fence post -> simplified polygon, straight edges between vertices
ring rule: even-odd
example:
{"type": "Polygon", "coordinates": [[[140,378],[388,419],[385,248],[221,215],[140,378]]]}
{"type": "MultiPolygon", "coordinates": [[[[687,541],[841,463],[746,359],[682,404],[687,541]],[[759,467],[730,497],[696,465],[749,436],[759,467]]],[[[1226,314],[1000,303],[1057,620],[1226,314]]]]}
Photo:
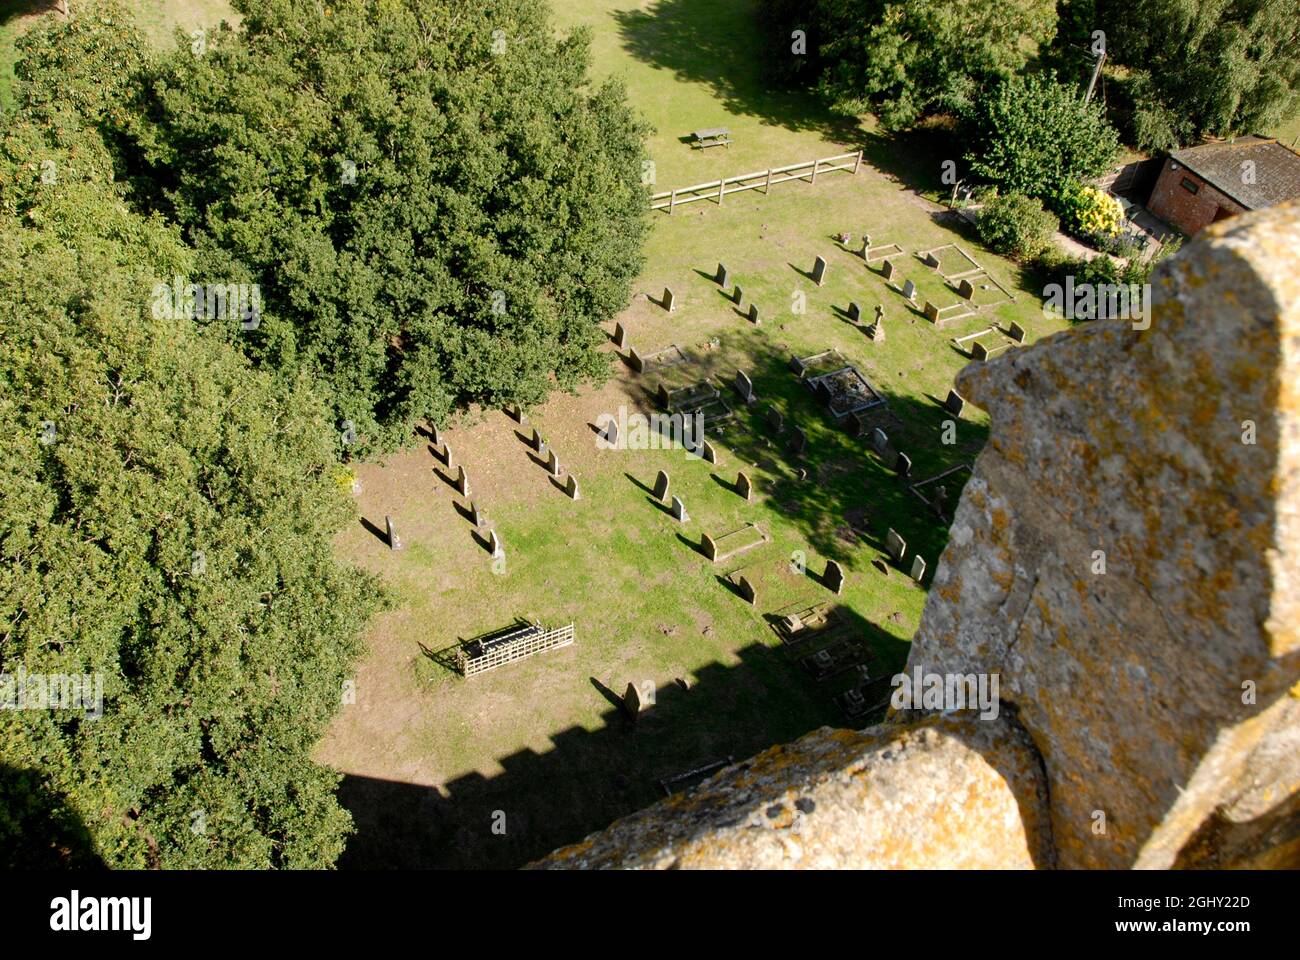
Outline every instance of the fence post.
{"type": "Polygon", "coordinates": [[[817,177],[818,167],[820,160],[814,160],[811,180],[811,184],[815,185],[817,177]]]}
{"type": "Polygon", "coordinates": [[[725,180],[720,180],[719,183],[718,204],[722,205],[724,196],[725,180]]]}
{"type": "Polygon", "coordinates": [[[767,172],[765,187],[765,197],[770,191],[771,182],[772,174],[772,170],[770,167],[767,172]]]}
{"type": "Polygon", "coordinates": [[[859,169],[862,159],[863,151],[859,149],[855,163],[855,164],[853,173],[855,177],[858,173],[859,169]]]}
{"type": "Polygon", "coordinates": [[[677,189],[673,189],[671,193],[670,200],[669,211],[670,215],[672,214],[676,199],[677,193],[677,189]]]}

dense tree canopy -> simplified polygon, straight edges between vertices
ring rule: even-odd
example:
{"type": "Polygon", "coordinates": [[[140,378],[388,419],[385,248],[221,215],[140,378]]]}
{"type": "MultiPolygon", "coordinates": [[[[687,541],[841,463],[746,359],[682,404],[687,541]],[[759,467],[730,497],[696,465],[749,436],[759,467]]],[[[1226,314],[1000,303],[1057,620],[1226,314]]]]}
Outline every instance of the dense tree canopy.
{"type": "Polygon", "coordinates": [[[1194,143],[1206,135],[1226,137],[1241,133],[1266,133],[1300,111],[1300,13],[1295,0],[1063,0],[1068,28],[1061,39],[1080,45],[1089,41],[1093,30],[1104,31],[1109,62],[1121,66],[1132,107],[1132,135],[1137,146],[1150,149],[1170,149],[1194,143]]]}
{"type": "Polygon", "coordinates": [[[788,49],[777,61],[798,75],[812,72],[788,52],[790,32],[804,29],[820,88],[838,108],[854,113],[874,111],[886,127],[907,128],[931,112],[967,110],[984,84],[1019,71],[1055,33],[1056,0],[826,0],[795,3],[790,0],[765,0],[763,15],[776,42],[788,49]]]}
{"type": "Polygon", "coordinates": [[[463,403],[537,402],[551,389],[601,375],[607,368],[597,324],[627,304],[645,227],[644,132],[626,108],[622,88],[612,80],[592,90],[587,81],[588,37],[584,30],[556,40],[541,0],[376,0],[325,7],[306,0],[237,0],[243,27],[208,37],[199,55],[187,45],[165,66],[150,93],[139,140],[176,218],[199,251],[198,271],[247,271],[260,284],[268,315],[255,332],[224,326],[258,362],[291,377],[301,371],[321,383],[338,418],[352,420],[363,445],[390,446],[405,438],[418,417],[439,418],[463,403]]]}
{"type": "Polygon", "coordinates": [[[103,862],[114,866],[312,866],[333,864],[350,826],[333,793],[338,776],[311,763],[310,752],[337,708],[377,589],[370,579],[340,566],[332,557],[331,538],[352,510],[335,482],[336,434],[313,390],[255,370],[237,350],[183,318],[158,318],[149,297],[157,278],[191,273],[195,258],[174,228],[131,211],[114,176],[115,160],[105,141],[120,132],[120,88],[148,64],[143,45],[115,8],[109,6],[25,39],[21,104],[0,145],[0,442],[0,670],[13,697],[17,678],[52,677],[91,676],[90,693],[102,692],[102,717],[74,709],[0,709],[0,862],[31,867],[103,862]]]}

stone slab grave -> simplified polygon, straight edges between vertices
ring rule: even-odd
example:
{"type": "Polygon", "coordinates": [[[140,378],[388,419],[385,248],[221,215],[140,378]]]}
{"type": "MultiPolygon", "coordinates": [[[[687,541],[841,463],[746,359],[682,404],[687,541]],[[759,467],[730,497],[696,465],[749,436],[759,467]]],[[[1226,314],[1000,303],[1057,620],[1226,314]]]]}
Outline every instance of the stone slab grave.
{"type": "Polygon", "coordinates": [[[994,278],[983,267],[944,277],[964,300],[970,301],[976,310],[1000,305],[1004,303],[1015,302],[1015,293],[994,278]],[[984,299],[980,302],[976,302],[981,292],[992,290],[997,292],[993,299],[984,299]]]}
{"type": "Polygon", "coordinates": [[[683,773],[666,778],[662,778],[657,782],[667,798],[682,792],[701,783],[717,772],[735,763],[734,756],[729,755],[726,759],[713,761],[697,766],[683,773]]]}
{"type": "Polygon", "coordinates": [[[871,246],[864,250],[864,259],[868,264],[873,263],[893,257],[902,255],[904,252],[901,247],[894,243],[871,246]]]}
{"type": "Polygon", "coordinates": [[[843,638],[836,641],[825,648],[800,660],[800,665],[811,674],[815,682],[824,682],[834,678],[864,663],[870,657],[867,648],[856,638],[843,638]]]}
{"type": "Polygon", "coordinates": [[[940,330],[952,322],[975,315],[976,311],[966,303],[961,302],[944,307],[940,307],[932,302],[927,300],[923,309],[924,316],[940,330]]]}
{"type": "Polygon", "coordinates": [[[931,512],[941,516],[946,520],[946,511],[949,506],[955,504],[966,481],[972,472],[972,464],[962,462],[935,475],[918,481],[910,485],[909,489],[931,512]],[[938,491],[942,489],[946,492],[941,495],[938,491]]]}
{"type": "Polygon", "coordinates": [[[385,516],[386,540],[390,550],[397,550],[401,549],[402,545],[401,539],[396,530],[394,522],[391,516],[385,516]]]}
{"type": "Polygon", "coordinates": [[[889,528],[887,536],[887,551],[890,557],[897,563],[901,564],[906,556],[906,541],[893,528],[889,528]]]}
{"type": "Polygon", "coordinates": [[[714,429],[719,424],[734,419],[735,413],[721,393],[717,386],[707,379],[688,386],[669,391],[661,385],[660,399],[671,413],[687,416],[699,415],[705,429],[714,429]]]}
{"type": "Polygon", "coordinates": [[[802,357],[792,355],[789,364],[790,370],[801,380],[818,377],[823,374],[842,370],[850,365],[842,353],[833,347],[818,353],[802,357]]]}
{"type": "Polygon", "coordinates": [[[735,491],[748,502],[752,500],[752,482],[747,474],[740,470],[737,475],[737,479],[735,483],[735,491]]]}
{"type": "Polygon", "coordinates": [[[827,600],[819,600],[812,603],[801,601],[777,611],[771,622],[771,627],[783,644],[788,647],[801,647],[813,640],[822,642],[848,635],[852,627],[835,602],[827,600]]]}
{"type": "Polygon", "coordinates": [[[681,499],[674,494],[671,499],[671,514],[674,519],[681,523],[685,523],[691,520],[681,499]]]}
{"type": "Polygon", "coordinates": [[[653,490],[654,497],[661,502],[667,502],[667,499],[670,486],[670,477],[665,471],[661,470],[657,474],[653,490]]]}
{"type": "Polygon", "coordinates": [[[690,356],[676,344],[671,345],[653,353],[641,357],[641,366],[638,371],[644,373],[673,367],[691,360],[690,356]]]}
{"type": "Polygon", "coordinates": [[[956,243],[948,243],[923,251],[918,251],[916,255],[927,265],[936,269],[945,280],[951,280],[966,273],[976,271],[983,272],[983,268],[980,263],[967,253],[956,243]],[[942,262],[945,257],[951,262],[955,257],[961,268],[945,274],[942,269],[942,262]]]}
{"type": "Polygon", "coordinates": [[[811,278],[814,283],[819,286],[823,284],[826,272],[827,264],[826,260],[822,256],[817,256],[811,274],[811,278]]]}
{"type": "Polygon", "coordinates": [[[724,562],[770,543],[772,538],[753,523],[747,522],[741,527],[716,537],[705,535],[702,541],[702,549],[706,557],[712,562],[724,562]]]}
{"type": "Polygon", "coordinates": [[[1009,350],[1012,346],[1007,343],[998,344],[990,347],[978,339],[971,342],[970,353],[971,358],[976,361],[986,361],[993,358],[1009,350]]]}
{"type": "Polygon", "coordinates": [[[656,690],[653,681],[643,681],[639,683],[629,681],[622,701],[624,709],[630,719],[636,721],[642,713],[655,705],[656,699],[656,690]]]}
{"type": "Polygon", "coordinates": [[[835,594],[840,595],[845,581],[844,572],[840,564],[834,560],[828,560],[822,578],[822,583],[835,594]]]}
{"type": "Polygon", "coordinates": [[[885,399],[858,368],[851,365],[802,380],[826,406],[833,419],[840,421],[860,412],[885,405],[885,399]]]}

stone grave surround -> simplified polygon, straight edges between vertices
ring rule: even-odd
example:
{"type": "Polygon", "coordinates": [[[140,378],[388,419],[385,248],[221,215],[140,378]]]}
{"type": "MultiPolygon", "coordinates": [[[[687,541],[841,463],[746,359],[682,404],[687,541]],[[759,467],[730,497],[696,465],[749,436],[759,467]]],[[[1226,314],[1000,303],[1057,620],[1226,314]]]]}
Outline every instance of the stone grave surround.
{"type": "Polygon", "coordinates": [[[1300,699],[1294,693],[1300,673],[1300,350],[1300,204],[1289,204],[1215,223],[1155,270],[1152,324],[1143,332],[1120,320],[1097,320],[961,372],[955,388],[990,415],[990,436],[960,499],[904,672],[999,676],[1002,710],[988,720],[971,711],[903,711],[862,732],[822,730],[722,771],[691,793],[632,815],[539,863],[541,867],[791,868],[1126,868],[1298,866],[1295,846],[1276,829],[1300,811],[1300,699]],[[795,850],[784,830],[753,830],[773,804],[788,806],[793,795],[808,801],[795,850]],[[1092,572],[1099,543],[1108,561],[1105,575],[1092,572]],[[1243,703],[1242,678],[1254,680],[1254,702],[1243,703]],[[1255,443],[1242,442],[1245,419],[1256,423],[1255,443]],[[1084,468],[1091,461],[1114,465],[1104,472],[1084,468]]]}

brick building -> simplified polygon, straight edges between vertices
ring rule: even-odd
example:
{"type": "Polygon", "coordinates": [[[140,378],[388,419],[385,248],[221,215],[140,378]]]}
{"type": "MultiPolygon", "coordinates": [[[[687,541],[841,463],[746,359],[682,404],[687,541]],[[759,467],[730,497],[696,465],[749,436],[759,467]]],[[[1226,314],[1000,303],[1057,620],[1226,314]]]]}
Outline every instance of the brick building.
{"type": "Polygon", "coordinates": [[[1151,212],[1189,235],[1196,233],[1211,223],[1248,211],[1258,210],[1300,197],[1300,155],[1273,139],[1249,136],[1230,142],[1216,142],[1176,151],[1166,160],[1146,206],[1151,212]]]}

